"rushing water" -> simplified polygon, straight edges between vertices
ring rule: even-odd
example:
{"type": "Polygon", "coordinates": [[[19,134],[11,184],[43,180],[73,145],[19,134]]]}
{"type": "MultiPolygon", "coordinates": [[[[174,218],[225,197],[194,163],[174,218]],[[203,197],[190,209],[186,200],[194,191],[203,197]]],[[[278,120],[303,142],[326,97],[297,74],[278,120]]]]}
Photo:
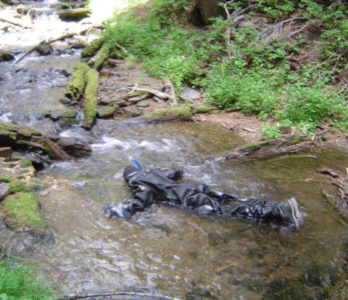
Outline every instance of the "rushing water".
{"type": "MultiPolygon", "coordinates": [[[[320,193],[323,188],[335,193],[335,189],[326,184],[326,179],[316,172],[317,167],[326,166],[343,171],[347,164],[348,154],[336,149],[320,149],[310,153],[250,162],[220,162],[208,157],[218,157],[242,144],[241,140],[230,132],[217,125],[206,123],[193,123],[147,124],[137,119],[125,120],[99,120],[92,131],[85,131],[78,126],[59,133],[63,136],[80,137],[91,144],[93,152],[90,158],[72,162],[56,162],[37,175],[46,183],[45,188],[36,192],[42,203],[42,209],[54,238],[49,241],[31,245],[29,259],[36,262],[49,281],[56,284],[58,292],[62,294],[102,293],[116,291],[130,291],[162,294],[183,299],[186,293],[198,287],[203,287],[211,292],[219,299],[260,299],[278,279],[289,283],[296,282],[289,288],[289,294],[297,295],[294,286],[317,299],[326,291],[334,291],[333,273],[344,277],[345,254],[343,245],[347,232],[347,225],[336,209],[330,205],[320,193]],[[154,206],[130,220],[126,219],[111,220],[104,217],[101,207],[112,202],[120,202],[130,196],[122,177],[123,168],[130,163],[130,156],[136,157],[144,167],[172,167],[184,169],[186,179],[207,183],[214,189],[247,197],[256,197],[271,201],[281,201],[295,196],[307,216],[301,230],[289,232],[284,228],[261,227],[223,217],[201,217],[182,210],[161,206],[154,206]],[[320,275],[320,284],[314,285],[308,281],[316,267],[330,271],[320,275]],[[297,278],[304,278],[299,288],[297,278]]],[[[0,63],[0,72],[5,79],[0,84],[0,122],[15,122],[37,128],[45,132],[57,133],[54,123],[40,120],[38,116],[47,110],[63,108],[58,101],[68,80],[63,70],[72,71],[72,65],[79,55],[53,56],[43,58],[29,57],[18,66],[11,63],[0,63]]],[[[10,233],[1,226],[1,235],[14,240],[20,238],[20,234],[10,233]]],[[[283,299],[266,297],[265,299],[283,299]]]]}

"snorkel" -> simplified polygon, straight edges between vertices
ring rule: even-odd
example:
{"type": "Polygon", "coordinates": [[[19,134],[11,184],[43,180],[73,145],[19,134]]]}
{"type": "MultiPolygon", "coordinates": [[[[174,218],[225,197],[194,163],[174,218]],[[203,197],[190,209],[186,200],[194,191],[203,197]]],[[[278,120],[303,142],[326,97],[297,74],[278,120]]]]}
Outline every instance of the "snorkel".
{"type": "Polygon", "coordinates": [[[137,168],[139,171],[140,173],[142,170],[142,168],[139,162],[133,157],[131,157],[131,159],[135,164],[137,168]]]}

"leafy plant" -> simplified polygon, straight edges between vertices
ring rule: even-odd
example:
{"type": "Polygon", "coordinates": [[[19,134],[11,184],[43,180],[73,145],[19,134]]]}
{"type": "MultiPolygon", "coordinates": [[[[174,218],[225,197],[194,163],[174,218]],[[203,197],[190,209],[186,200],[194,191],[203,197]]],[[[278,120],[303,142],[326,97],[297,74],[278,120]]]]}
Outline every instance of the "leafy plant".
{"type": "Polygon", "coordinates": [[[43,299],[41,300],[49,299],[53,299],[53,295],[51,291],[47,288],[45,288],[43,282],[39,280],[29,271],[29,267],[21,266],[14,266],[13,262],[8,259],[0,259],[0,299],[10,300],[25,299],[43,299]]]}
{"type": "Polygon", "coordinates": [[[216,105],[222,109],[236,108],[251,114],[256,114],[263,120],[271,118],[289,126],[297,127],[306,132],[312,132],[320,122],[331,122],[340,128],[347,128],[347,109],[344,102],[345,92],[337,92],[331,86],[337,79],[337,75],[345,68],[348,56],[348,39],[347,4],[337,4],[334,0],[323,3],[311,0],[258,1],[250,5],[250,1],[242,0],[233,3],[223,4],[230,14],[226,19],[218,18],[214,20],[212,25],[203,30],[198,28],[186,27],[181,21],[190,7],[191,1],[157,0],[151,2],[148,18],[139,18],[131,11],[118,16],[109,21],[103,40],[111,45],[117,43],[128,50],[119,53],[124,57],[143,62],[144,68],[152,75],[160,77],[169,77],[178,91],[185,84],[203,88],[206,102],[216,105]],[[293,21],[302,22],[300,32],[312,24],[317,35],[316,41],[310,43],[299,35],[291,35],[289,39],[282,35],[282,29],[293,21]],[[316,60],[307,65],[303,64],[297,70],[289,68],[289,57],[299,53],[303,47],[314,47],[320,54],[316,60]],[[254,16],[266,16],[271,24],[254,26],[250,25],[236,26],[235,21],[242,13],[254,16]]]}

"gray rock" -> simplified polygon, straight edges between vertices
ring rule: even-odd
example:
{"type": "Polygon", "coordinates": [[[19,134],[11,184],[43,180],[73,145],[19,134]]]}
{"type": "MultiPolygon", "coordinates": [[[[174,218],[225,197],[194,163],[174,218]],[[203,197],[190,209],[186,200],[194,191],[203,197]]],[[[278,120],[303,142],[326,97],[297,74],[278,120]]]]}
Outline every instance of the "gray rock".
{"type": "Polygon", "coordinates": [[[58,100],[58,101],[63,104],[66,105],[70,105],[72,101],[72,100],[66,97],[63,97],[58,100]]]}
{"type": "Polygon", "coordinates": [[[12,156],[12,149],[9,147],[0,147],[0,157],[9,158],[12,156]]]}
{"type": "Polygon", "coordinates": [[[97,114],[98,118],[104,118],[102,119],[108,118],[112,118],[116,110],[114,107],[110,106],[99,106],[97,109],[97,114]]]}
{"type": "Polygon", "coordinates": [[[141,107],[148,107],[150,105],[148,101],[144,100],[146,101],[142,101],[138,102],[136,106],[141,107]]]}
{"type": "Polygon", "coordinates": [[[36,49],[40,55],[45,56],[49,55],[53,53],[53,49],[50,44],[43,43],[36,47],[36,49]]]}
{"type": "Polygon", "coordinates": [[[10,190],[9,184],[4,182],[0,182],[0,200],[4,199],[8,194],[9,194],[10,190]]]}
{"type": "Polygon", "coordinates": [[[193,100],[200,99],[201,97],[201,93],[198,91],[194,89],[188,87],[186,88],[181,92],[181,96],[184,98],[191,100],[193,100]]]}
{"type": "Polygon", "coordinates": [[[72,118],[72,119],[76,118],[77,114],[77,111],[75,110],[69,110],[67,111],[55,111],[50,113],[50,118],[55,121],[56,121],[63,118],[72,118]]]}

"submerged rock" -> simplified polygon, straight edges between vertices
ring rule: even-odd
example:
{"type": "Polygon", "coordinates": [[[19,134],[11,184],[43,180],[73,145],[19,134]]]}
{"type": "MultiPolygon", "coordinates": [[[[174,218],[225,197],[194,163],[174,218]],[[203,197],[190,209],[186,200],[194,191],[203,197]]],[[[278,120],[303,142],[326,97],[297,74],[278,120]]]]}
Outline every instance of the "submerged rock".
{"type": "Polygon", "coordinates": [[[12,54],[8,51],[0,50],[0,62],[5,61],[11,61],[15,59],[14,55],[12,54]]]}

